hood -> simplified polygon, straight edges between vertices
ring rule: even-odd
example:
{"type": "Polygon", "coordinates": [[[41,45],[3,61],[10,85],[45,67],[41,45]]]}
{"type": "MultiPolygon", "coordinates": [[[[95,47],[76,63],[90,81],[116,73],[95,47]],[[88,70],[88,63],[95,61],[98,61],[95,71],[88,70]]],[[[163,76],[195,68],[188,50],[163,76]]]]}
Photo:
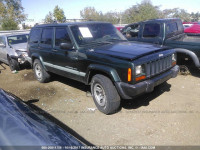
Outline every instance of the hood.
{"type": "Polygon", "coordinates": [[[162,47],[158,45],[149,44],[145,43],[137,42],[121,42],[119,43],[112,44],[108,45],[105,45],[100,47],[94,48],[94,52],[101,54],[110,55],[110,56],[125,59],[130,59],[132,60],[149,54],[165,50],[166,49],[167,49],[166,47],[162,47]]]}
{"type": "Polygon", "coordinates": [[[11,46],[16,50],[23,51],[27,51],[27,43],[20,43],[18,44],[12,44],[11,46]]]}

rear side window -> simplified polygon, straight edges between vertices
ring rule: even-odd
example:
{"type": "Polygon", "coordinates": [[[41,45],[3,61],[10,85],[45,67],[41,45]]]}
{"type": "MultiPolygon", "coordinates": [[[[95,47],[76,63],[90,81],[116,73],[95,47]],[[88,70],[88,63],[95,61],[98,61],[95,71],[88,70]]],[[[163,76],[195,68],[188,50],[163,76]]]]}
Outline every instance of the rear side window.
{"type": "Polygon", "coordinates": [[[145,24],[143,33],[143,37],[148,38],[153,38],[159,36],[160,32],[160,24],[156,23],[147,23],[149,24],[145,24]]]}
{"type": "Polygon", "coordinates": [[[56,28],[55,41],[55,46],[60,46],[61,43],[64,43],[71,42],[69,35],[66,29],[67,28],[56,28]]]}
{"type": "Polygon", "coordinates": [[[37,28],[33,29],[32,28],[30,35],[30,41],[29,39],[30,43],[39,43],[39,42],[41,35],[41,29],[37,28]]]}
{"type": "Polygon", "coordinates": [[[41,41],[42,44],[51,45],[52,43],[53,29],[54,28],[47,28],[43,29],[41,41]]]}
{"type": "Polygon", "coordinates": [[[166,26],[166,30],[167,34],[173,33],[178,31],[178,26],[176,22],[172,22],[174,23],[168,23],[166,26]]]}

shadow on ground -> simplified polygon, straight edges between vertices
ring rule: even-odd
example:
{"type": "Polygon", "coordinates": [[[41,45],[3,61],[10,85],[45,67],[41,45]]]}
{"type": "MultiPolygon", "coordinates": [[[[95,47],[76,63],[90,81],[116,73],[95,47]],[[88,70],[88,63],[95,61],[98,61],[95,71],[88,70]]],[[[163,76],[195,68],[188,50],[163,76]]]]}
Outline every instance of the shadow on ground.
{"type": "Polygon", "coordinates": [[[165,92],[169,92],[171,87],[171,85],[166,82],[164,82],[164,83],[156,87],[155,88],[153,92],[142,95],[137,97],[130,100],[122,100],[121,105],[122,108],[127,109],[138,109],[140,107],[144,106],[148,106],[150,102],[151,101],[153,100],[165,92]]]}
{"type": "Polygon", "coordinates": [[[6,70],[6,68],[3,63],[0,62],[0,74],[2,70],[6,70]]]}
{"type": "Polygon", "coordinates": [[[70,79],[65,77],[54,74],[53,73],[51,82],[56,81],[60,82],[69,86],[76,88],[85,92],[90,92],[90,86],[88,86],[82,83],[75,80],[70,79]]]}
{"type": "MultiPolygon", "coordinates": [[[[165,92],[169,92],[170,90],[171,85],[166,82],[164,82],[164,83],[156,87],[155,88],[153,92],[139,96],[133,99],[129,100],[122,100],[121,103],[121,107],[125,109],[136,109],[143,106],[148,106],[150,101],[154,100],[156,98],[165,92]]],[[[67,78],[56,75],[55,74],[52,81],[58,81],[60,82],[68,85],[83,91],[86,92],[90,92],[90,86],[88,86],[84,84],[77,81],[72,80],[67,78]]]]}
{"type": "Polygon", "coordinates": [[[42,115],[43,116],[52,122],[59,126],[67,132],[69,133],[79,140],[85,144],[89,146],[94,146],[94,145],[81,136],[76,132],[72,129],[57,119],[48,113],[37,106],[33,104],[39,101],[38,99],[34,99],[34,100],[23,101],[25,103],[30,107],[38,114],[42,115]]]}
{"type": "Polygon", "coordinates": [[[192,76],[200,78],[200,69],[196,68],[195,69],[194,67],[190,69],[190,72],[192,76]]]}

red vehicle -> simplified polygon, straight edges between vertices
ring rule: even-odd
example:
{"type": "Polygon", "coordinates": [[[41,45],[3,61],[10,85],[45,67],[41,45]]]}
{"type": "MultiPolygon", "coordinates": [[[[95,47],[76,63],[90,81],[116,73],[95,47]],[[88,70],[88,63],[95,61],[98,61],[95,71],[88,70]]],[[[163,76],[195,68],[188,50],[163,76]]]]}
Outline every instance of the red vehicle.
{"type": "Polygon", "coordinates": [[[115,26],[117,30],[121,31],[121,29],[125,26],[115,26]]]}
{"type": "Polygon", "coordinates": [[[200,36],[200,24],[195,24],[190,27],[184,29],[184,32],[188,34],[197,34],[195,35],[199,34],[200,36]]]}

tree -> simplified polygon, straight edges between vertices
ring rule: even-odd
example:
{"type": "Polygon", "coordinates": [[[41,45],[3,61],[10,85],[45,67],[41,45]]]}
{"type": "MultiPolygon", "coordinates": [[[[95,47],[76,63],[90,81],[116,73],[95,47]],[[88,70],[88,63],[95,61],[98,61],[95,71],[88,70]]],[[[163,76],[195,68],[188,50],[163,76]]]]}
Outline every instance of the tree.
{"type": "Polygon", "coordinates": [[[123,14],[123,22],[126,23],[138,22],[141,21],[151,19],[161,18],[161,12],[159,8],[159,6],[154,6],[151,2],[150,0],[143,0],[140,4],[134,5],[130,8],[126,10],[125,11],[123,14]]]}
{"type": "Polygon", "coordinates": [[[195,13],[193,11],[190,15],[191,17],[191,21],[196,22],[200,21],[200,13],[199,12],[195,13]]]}
{"type": "Polygon", "coordinates": [[[59,23],[63,23],[67,20],[66,19],[63,9],[59,8],[58,5],[57,6],[56,5],[54,9],[52,14],[51,10],[45,17],[44,22],[47,23],[51,23],[55,21],[57,21],[59,23]]]}
{"type": "Polygon", "coordinates": [[[3,19],[1,26],[3,30],[17,30],[18,28],[18,24],[16,23],[17,22],[12,19],[3,19]]]}
{"type": "Polygon", "coordinates": [[[120,19],[120,14],[116,12],[108,12],[104,14],[100,11],[98,11],[93,7],[88,7],[84,8],[84,9],[80,11],[80,15],[83,19],[97,21],[102,21],[109,22],[115,24],[119,23],[120,19]]]}
{"type": "Polygon", "coordinates": [[[54,10],[53,15],[57,22],[58,22],[62,23],[66,21],[66,19],[63,9],[59,8],[58,5],[54,8],[54,10]]]}
{"type": "Polygon", "coordinates": [[[55,20],[54,19],[53,15],[50,11],[46,16],[44,20],[45,23],[51,23],[55,20]]]}
{"type": "Polygon", "coordinates": [[[103,17],[103,16],[102,12],[95,11],[97,10],[93,7],[87,7],[85,8],[84,9],[80,11],[80,16],[84,19],[88,20],[101,21],[103,17]]]}
{"type": "Polygon", "coordinates": [[[107,13],[103,15],[103,19],[101,20],[108,22],[113,23],[111,24],[116,24],[120,23],[121,15],[120,13],[116,12],[107,12],[107,13]]]}
{"type": "Polygon", "coordinates": [[[163,17],[166,18],[179,18],[183,21],[187,21],[187,22],[191,21],[191,16],[186,10],[178,8],[173,8],[175,9],[167,9],[163,10],[163,17]]]}
{"type": "Polygon", "coordinates": [[[1,25],[3,30],[7,29],[8,30],[17,29],[18,24],[25,20],[26,19],[26,15],[24,13],[24,9],[21,4],[21,0],[0,0],[0,19],[1,25]]]}

